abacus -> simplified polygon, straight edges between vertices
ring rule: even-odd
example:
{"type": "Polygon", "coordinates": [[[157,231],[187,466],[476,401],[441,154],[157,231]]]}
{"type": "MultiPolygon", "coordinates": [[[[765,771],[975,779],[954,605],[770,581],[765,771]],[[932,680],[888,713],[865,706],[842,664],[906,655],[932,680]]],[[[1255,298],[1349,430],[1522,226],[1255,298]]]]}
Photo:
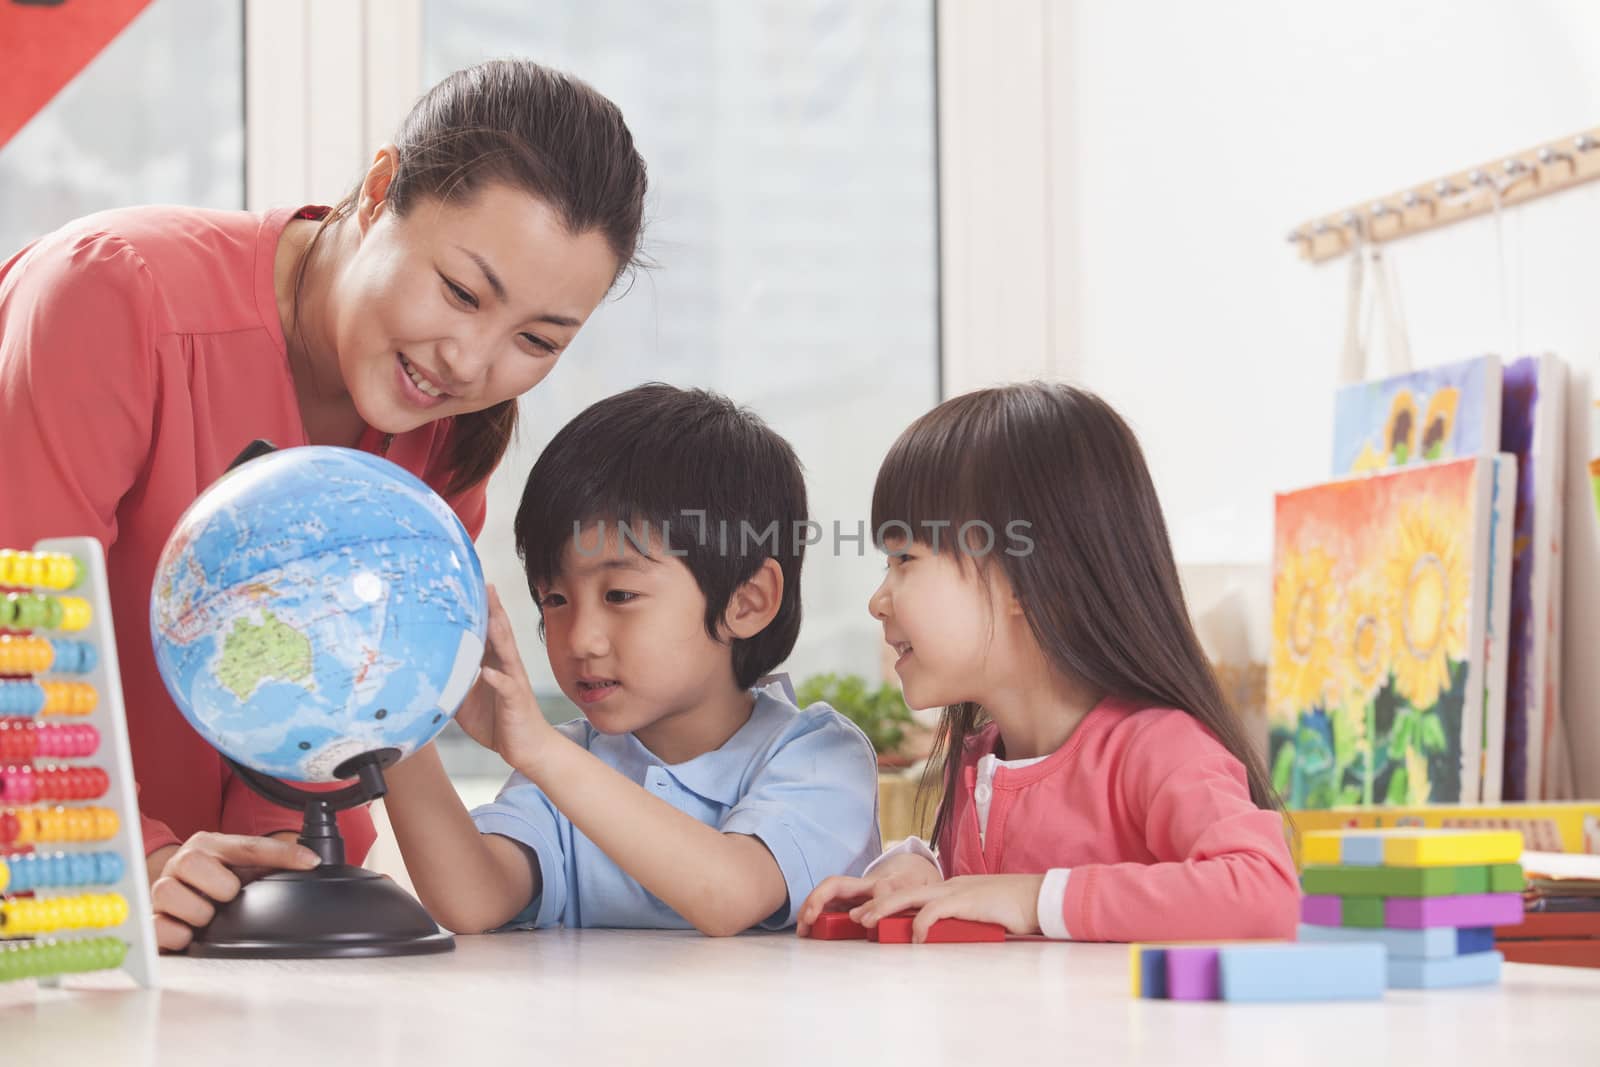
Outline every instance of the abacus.
{"type": "Polygon", "coordinates": [[[62,976],[83,972],[122,970],[145,988],[156,985],[156,947],[103,555],[97,539],[78,537],[40,541],[31,552],[0,549],[0,984],[24,978],[57,985],[62,976]]]}

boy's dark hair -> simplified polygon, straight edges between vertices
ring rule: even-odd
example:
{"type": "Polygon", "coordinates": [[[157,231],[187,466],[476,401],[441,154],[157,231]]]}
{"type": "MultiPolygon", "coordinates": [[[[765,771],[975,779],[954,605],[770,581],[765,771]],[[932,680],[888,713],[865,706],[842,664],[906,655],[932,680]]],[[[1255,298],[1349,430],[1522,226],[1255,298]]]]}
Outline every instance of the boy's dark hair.
{"type": "MultiPolygon", "coordinates": [[[[630,527],[629,543],[648,549],[667,530],[669,547],[689,569],[706,599],[705,628],[713,639],[734,592],[770,557],[778,562],[784,579],[780,608],[771,623],[754,637],[732,641],[735,684],[746,689],[781,663],[793,649],[801,624],[800,581],[808,510],[802,468],[790,445],[759,417],[718,394],[652,382],[594,403],[563,427],[543,451],[529,475],[514,524],[515,541],[532,591],[559,576],[563,552],[576,530],[597,522],[630,527]]],[[[593,554],[587,531],[581,545],[593,554]]]]}

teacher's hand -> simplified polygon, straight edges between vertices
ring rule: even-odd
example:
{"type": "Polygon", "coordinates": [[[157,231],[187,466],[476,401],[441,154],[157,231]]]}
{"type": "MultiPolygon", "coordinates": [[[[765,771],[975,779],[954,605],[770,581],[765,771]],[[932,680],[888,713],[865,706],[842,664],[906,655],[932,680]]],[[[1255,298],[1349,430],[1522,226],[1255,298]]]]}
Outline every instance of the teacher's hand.
{"type": "Polygon", "coordinates": [[[148,860],[157,942],[162,951],[181,951],[189,945],[196,930],[208,924],[215,914],[215,905],[233,899],[245,883],[274,869],[306,870],[318,866],[318,855],[291,839],[200,832],[180,845],[169,845],[150,854],[148,860]]]}

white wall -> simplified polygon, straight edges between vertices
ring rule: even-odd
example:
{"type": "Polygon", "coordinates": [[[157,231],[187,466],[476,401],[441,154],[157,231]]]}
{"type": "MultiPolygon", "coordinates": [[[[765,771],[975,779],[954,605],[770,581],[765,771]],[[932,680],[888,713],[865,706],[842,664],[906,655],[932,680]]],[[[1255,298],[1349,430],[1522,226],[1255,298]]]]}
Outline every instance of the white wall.
{"type": "MultiPolygon", "coordinates": [[[[1053,373],[1096,389],[1121,409],[1142,437],[1182,561],[1200,564],[1270,560],[1272,492],[1325,478],[1331,437],[1331,401],[1343,324],[1344,265],[1306,265],[1283,238],[1304,220],[1600,123],[1600,6],[1579,1],[1339,3],[1014,0],[941,0],[946,381],[955,390],[995,379],[1053,373]],[[1050,170],[1045,189],[1022,180],[1042,159],[1050,170]]],[[[1504,222],[1513,289],[1521,294],[1520,332],[1501,312],[1495,225],[1485,217],[1392,245],[1417,363],[1424,365],[1487,351],[1556,351],[1572,363],[1574,392],[1568,530],[1567,709],[1581,725],[1582,793],[1600,796],[1600,656],[1600,531],[1587,487],[1589,379],[1600,344],[1600,183],[1517,207],[1504,222]]]]}

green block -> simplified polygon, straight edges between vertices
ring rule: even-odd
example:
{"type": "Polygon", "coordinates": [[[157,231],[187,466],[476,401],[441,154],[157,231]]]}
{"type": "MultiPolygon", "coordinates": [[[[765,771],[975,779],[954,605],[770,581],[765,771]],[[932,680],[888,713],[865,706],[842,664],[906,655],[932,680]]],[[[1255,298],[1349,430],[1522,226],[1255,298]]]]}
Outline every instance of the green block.
{"type": "Polygon", "coordinates": [[[1385,916],[1384,899],[1380,897],[1345,897],[1342,902],[1342,925],[1348,927],[1375,928],[1383,928],[1385,916]]]}
{"type": "Polygon", "coordinates": [[[1523,870],[1519,864],[1499,864],[1487,868],[1489,875],[1489,893],[1521,892],[1526,888],[1523,870]]]}
{"type": "Polygon", "coordinates": [[[1317,866],[1306,867],[1302,874],[1302,884],[1305,894],[1368,897],[1425,897],[1467,894],[1481,894],[1489,891],[1488,868],[1483,866],[1441,867],[1317,866]]]}

